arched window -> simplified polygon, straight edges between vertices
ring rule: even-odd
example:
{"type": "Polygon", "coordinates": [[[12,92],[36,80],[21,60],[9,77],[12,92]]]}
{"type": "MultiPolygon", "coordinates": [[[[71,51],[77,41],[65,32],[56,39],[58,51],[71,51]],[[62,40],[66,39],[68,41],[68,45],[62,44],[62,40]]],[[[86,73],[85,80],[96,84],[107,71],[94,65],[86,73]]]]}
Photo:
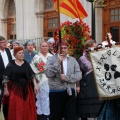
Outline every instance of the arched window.
{"type": "Polygon", "coordinates": [[[16,14],[16,10],[14,0],[11,0],[9,4],[8,11],[8,17],[14,17],[16,14]]]}
{"type": "Polygon", "coordinates": [[[8,14],[7,19],[8,22],[7,23],[7,38],[10,39],[16,39],[16,9],[14,0],[10,0],[8,6],[8,12],[7,16],[8,14]]]}

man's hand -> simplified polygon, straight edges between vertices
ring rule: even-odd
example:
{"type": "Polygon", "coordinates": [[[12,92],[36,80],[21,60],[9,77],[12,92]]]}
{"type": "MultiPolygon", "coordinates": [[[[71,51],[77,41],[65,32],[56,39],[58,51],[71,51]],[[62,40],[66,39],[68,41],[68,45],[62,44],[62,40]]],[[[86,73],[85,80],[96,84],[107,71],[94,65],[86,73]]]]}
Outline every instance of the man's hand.
{"type": "Polygon", "coordinates": [[[65,82],[66,78],[64,74],[60,74],[60,77],[63,82],[64,80],[65,82]]]}
{"type": "Polygon", "coordinates": [[[76,87],[76,91],[79,95],[80,91],[80,87],[76,87]]]}
{"type": "Polygon", "coordinates": [[[63,55],[61,54],[59,55],[58,56],[58,61],[60,64],[63,60],[63,55]]]}

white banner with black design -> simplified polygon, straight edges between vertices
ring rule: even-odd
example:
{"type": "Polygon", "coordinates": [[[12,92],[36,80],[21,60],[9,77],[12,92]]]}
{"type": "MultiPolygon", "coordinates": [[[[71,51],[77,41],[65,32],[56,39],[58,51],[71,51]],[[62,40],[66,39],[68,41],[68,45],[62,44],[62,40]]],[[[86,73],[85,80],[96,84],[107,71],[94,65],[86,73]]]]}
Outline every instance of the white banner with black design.
{"type": "Polygon", "coordinates": [[[115,48],[110,48],[103,50],[102,50],[95,52],[90,52],[91,59],[94,71],[96,83],[97,84],[98,94],[101,100],[102,99],[111,98],[115,97],[119,97],[120,95],[120,47],[113,47],[115,48]]]}

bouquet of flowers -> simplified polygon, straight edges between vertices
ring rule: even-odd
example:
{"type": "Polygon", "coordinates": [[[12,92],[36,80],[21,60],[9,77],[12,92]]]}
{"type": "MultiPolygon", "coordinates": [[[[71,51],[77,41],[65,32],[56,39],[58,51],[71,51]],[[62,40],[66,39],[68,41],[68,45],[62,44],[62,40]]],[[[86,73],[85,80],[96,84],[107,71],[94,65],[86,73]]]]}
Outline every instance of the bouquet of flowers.
{"type": "Polygon", "coordinates": [[[41,58],[40,59],[38,63],[34,63],[35,67],[41,72],[39,73],[43,73],[45,68],[45,64],[41,58]]]}
{"type": "MultiPolygon", "coordinates": [[[[71,55],[75,57],[77,59],[82,55],[84,47],[84,43],[89,39],[91,38],[90,31],[90,29],[88,25],[81,20],[82,21],[77,21],[74,23],[73,23],[69,21],[64,22],[61,26],[61,38],[67,42],[69,46],[69,55],[71,55]]],[[[57,28],[56,31],[56,33],[54,37],[56,41],[58,40],[59,42],[59,28],[57,28]]]]}
{"type": "Polygon", "coordinates": [[[39,70],[40,74],[39,75],[41,79],[42,77],[43,72],[44,73],[45,68],[45,64],[41,58],[40,57],[39,62],[36,62],[34,63],[35,67],[39,70]]]}

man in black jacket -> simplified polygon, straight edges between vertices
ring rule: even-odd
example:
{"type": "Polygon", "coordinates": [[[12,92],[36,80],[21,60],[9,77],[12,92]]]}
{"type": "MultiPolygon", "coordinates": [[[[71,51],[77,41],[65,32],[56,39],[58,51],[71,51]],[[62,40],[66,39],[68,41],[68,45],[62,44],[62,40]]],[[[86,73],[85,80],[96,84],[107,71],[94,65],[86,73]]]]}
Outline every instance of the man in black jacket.
{"type": "MultiPolygon", "coordinates": [[[[3,78],[3,74],[8,63],[12,61],[12,57],[9,49],[7,48],[6,47],[7,44],[5,43],[7,43],[4,37],[0,36],[0,106],[1,104],[2,94],[4,89],[2,85],[3,78]]],[[[5,112],[4,113],[6,117],[7,112],[6,114],[7,110],[5,106],[5,112]]]]}

